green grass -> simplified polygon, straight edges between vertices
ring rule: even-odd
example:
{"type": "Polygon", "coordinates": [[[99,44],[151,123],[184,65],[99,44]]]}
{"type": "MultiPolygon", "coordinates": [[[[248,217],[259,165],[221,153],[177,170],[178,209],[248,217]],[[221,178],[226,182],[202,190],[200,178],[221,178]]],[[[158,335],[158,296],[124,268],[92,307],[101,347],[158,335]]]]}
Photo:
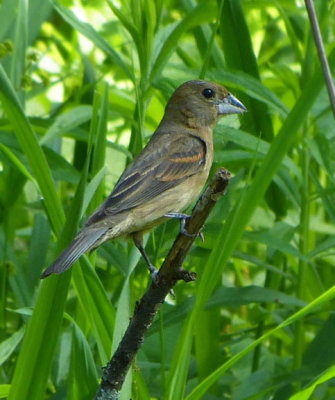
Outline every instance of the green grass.
{"type": "MultiPolygon", "coordinates": [[[[72,238],[85,217],[91,213],[109,193],[128,162],[140,151],[161,120],[167,99],[181,82],[201,77],[222,83],[243,101],[249,112],[243,116],[223,119],[215,130],[215,161],[212,170],[223,165],[234,174],[227,194],[220,200],[204,228],[205,244],[196,241],[184,265],[200,276],[195,284],[177,283],[176,296],[165,303],[150,330],[123,387],[122,399],[299,399],[329,400],[334,394],[334,308],[335,184],[335,134],[334,121],[306,12],[296,1],[182,0],[101,1],[3,0],[0,7],[0,366],[0,399],[93,399],[103,368],[120,340],[137,301],[148,286],[148,273],[134,245],[120,239],[106,244],[96,252],[81,258],[68,273],[39,281],[40,273],[72,238]]],[[[178,225],[171,220],[146,236],[146,250],[159,266],[177,234],[178,225]]],[[[334,67],[335,4],[319,0],[315,3],[329,62],[334,67]]]]}

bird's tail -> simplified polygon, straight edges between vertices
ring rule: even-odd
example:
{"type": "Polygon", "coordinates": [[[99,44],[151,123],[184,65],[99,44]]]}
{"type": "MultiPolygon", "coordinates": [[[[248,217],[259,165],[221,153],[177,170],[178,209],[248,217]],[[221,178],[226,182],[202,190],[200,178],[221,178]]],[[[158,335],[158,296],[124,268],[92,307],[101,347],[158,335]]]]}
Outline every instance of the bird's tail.
{"type": "Polygon", "coordinates": [[[69,245],[58,257],[43,273],[41,276],[41,280],[52,274],[58,274],[63,272],[70,268],[75,261],[84,253],[88,250],[95,247],[94,244],[105,234],[108,229],[104,227],[102,228],[86,228],[82,229],[69,245]]]}

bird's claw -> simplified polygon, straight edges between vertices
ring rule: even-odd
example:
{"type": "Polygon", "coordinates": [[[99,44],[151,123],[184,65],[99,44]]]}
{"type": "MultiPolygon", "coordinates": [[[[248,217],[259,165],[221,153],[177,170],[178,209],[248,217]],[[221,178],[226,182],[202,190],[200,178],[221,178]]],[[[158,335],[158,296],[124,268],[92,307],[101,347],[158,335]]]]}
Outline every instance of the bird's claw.
{"type": "Polygon", "coordinates": [[[186,226],[186,222],[191,216],[187,214],[175,212],[170,212],[166,214],[165,213],[165,217],[174,218],[178,218],[180,221],[180,233],[188,237],[194,238],[198,236],[199,236],[202,242],[204,243],[204,236],[202,230],[196,234],[192,234],[187,231],[186,226]]]}
{"type": "Polygon", "coordinates": [[[156,287],[158,283],[158,273],[159,271],[151,264],[147,267],[149,267],[150,274],[152,281],[152,282],[156,287]]]}

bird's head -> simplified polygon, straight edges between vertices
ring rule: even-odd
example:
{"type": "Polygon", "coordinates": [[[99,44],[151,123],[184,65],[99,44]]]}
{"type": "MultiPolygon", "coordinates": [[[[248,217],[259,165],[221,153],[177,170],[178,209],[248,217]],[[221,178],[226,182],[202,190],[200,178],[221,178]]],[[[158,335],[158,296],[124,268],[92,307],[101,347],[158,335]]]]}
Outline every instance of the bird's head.
{"type": "Polygon", "coordinates": [[[190,128],[205,127],[213,127],[220,117],[229,114],[240,114],[247,111],[244,105],[224,87],[213,82],[198,80],[192,80],[184,83],[176,89],[167,105],[165,116],[170,119],[174,119],[187,124],[190,128]]]}

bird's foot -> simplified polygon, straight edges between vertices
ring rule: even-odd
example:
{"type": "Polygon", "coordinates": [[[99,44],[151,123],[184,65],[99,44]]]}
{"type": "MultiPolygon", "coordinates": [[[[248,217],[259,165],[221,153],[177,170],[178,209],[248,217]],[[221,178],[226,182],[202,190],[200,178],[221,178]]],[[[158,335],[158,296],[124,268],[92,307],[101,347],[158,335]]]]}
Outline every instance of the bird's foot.
{"type": "Polygon", "coordinates": [[[149,265],[148,263],[148,266],[150,274],[152,281],[152,282],[156,287],[158,283],[158,275],[159,271],[150,263],[149,265]]]}
{"type": "MultiPolygon", "coordinates": [[[[151,263],[149,267],[150,275],[152,280],[152,284],[157,287],[158,287],[158,276],[159,272],[151,263]]],[[[173,297],[175,298],[176,297],[174,291],[172,287],[169,291],[169,294],[173,297]]]]}
{"type": "Polygon", "coordinates": [[[165,217],[174,218],[176,218],[180,220],[180,231],[184,236],[195,238],[193,237],[199,236],[202,242],[204,242],[204,236],[202,230],[197,234],[192,234],[187,231],[186,226],[186,222],[191,216],[187,214],[175,212],[170,212],[166,214],[165,213],[165,217]]]}
{"type": "Polygon", "coordinates": [[[142,243],[142,240],[135,236],[134,235],[133,239],[136,246],[142,255],[148,267],[152,281],[157,287],[158,279],[158,272],[159,272],[151,262],[147,254],[146,253],[142,243]]]}

